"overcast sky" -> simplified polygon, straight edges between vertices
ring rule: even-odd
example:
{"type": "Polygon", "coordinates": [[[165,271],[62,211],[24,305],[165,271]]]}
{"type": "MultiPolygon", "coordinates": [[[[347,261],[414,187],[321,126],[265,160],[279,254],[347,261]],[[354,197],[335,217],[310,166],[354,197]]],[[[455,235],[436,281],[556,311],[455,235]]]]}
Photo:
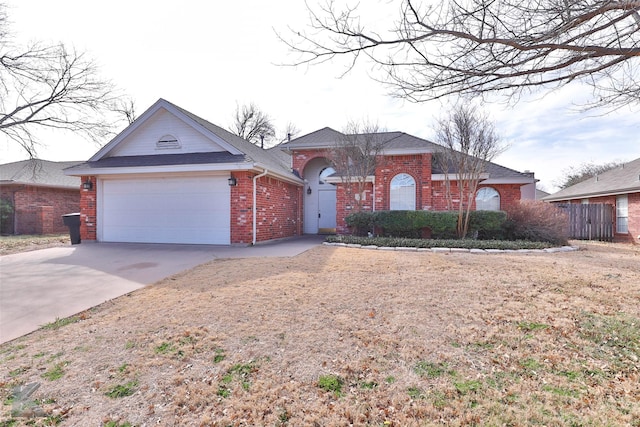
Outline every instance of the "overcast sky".
{"type": "MultiPolygon", "coordinates": [[[[340,79],[343,68],[338,62],[309,67],[284,67],[296,59],[276,36],[275,31],[287,34],[288,26],[303,30],[308,22],[305,4],[300,0],[281,0],[274,2],[247,0],[228,2],[195,0],[171,1],[124,1],[94,2],[83,0],[5,0],[16,41],[62,42],[87,53],[97,61],[102,76],[113,81],[122,92],[135,100],[138,115],[161,97],[222,127],[229,128],[237,105],[253,102],[272,117],[279,130],[291,122],[305,134],[327,126],[341,131],[349,120],[368,119],[391,131],[402,131],[427,139],[433,139],[435,121],[447,109],[438,102],[414,104],[388,96],[387,89],[369,78],[370,70],[364,64],[340,79]]],[[[572,86],[545,96],[541,93],[512,107],[495,104],[484,104],[508,148],[495,162],[520,171],[534,170],[543,190],[556,191],[554,184],[568,167],[587,162],[629,161],[640,157],[640,107],[603,115],[596,112],[578,113],[572,105],[589,93],[587,88],[572,86]]],[[[61,134],[49,134],[45,136],[47,146],[40,149],[39,157],[49,160],[86,160],[99,149],[93,143],[61,134]]],[[[1,162],[21,160],[27,156],[0,138],[1,162]]]]}

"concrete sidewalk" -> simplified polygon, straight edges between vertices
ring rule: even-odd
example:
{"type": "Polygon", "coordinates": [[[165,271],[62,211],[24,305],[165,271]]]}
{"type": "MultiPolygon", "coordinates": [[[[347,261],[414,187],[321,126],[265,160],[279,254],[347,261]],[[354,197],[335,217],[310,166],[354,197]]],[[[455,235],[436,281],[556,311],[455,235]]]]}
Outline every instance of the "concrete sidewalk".
{"type": "Polygon", "coordinates": [[[0,257],[0,344],[36,330],[42,326],[55,320],[73,315],[172,275],[212,260],[223,258],[272,257],[292,257],[320,244],[324,239],[320,236],[305,236],[298,238],[245,247],[229,246],[135,244],[107,243],[86,243],[73,246],[45,249],[0,257]]]}

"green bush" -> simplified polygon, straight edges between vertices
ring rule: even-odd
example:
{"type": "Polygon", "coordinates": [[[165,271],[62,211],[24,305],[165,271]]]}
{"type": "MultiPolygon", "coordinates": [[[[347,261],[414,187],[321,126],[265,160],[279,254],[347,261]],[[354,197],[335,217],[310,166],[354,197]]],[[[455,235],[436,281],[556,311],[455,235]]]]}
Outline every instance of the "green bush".
{"type": "MultiPolygon", "coordinates": [[[[439,239],[451,239],[456,238],[457,212],[433,211],[412,211],[394,210],[390,211],[360,212],[352,214],[346,217],[346,222],[355,236],[365,236],[369,233],[386,237],[416,238],[427,237],[439,239]]],[[[493,239],[502,238],[504,234],[502,226],[507,217],[506,212],[480,211],[471,211],[470,216],[469,235],[482,239],[493,239]]]]}
{"type": "Polygon", "coordinates": [[[503,239],[505,235],[503,227],[507,219],[507,213],[503,211],[484,211],[471,211],[470,214],[468,236],[475,237],[482,240],[493,239],[503,239]]]}
{"type": "Polygon", "coordinates": [[[13,205],[11,201],[7,199],[0,199],[0,234],[8,234],[13,232],[13,224],[11,224],[11,220],[13,215],[14,209],[13,205]]]}

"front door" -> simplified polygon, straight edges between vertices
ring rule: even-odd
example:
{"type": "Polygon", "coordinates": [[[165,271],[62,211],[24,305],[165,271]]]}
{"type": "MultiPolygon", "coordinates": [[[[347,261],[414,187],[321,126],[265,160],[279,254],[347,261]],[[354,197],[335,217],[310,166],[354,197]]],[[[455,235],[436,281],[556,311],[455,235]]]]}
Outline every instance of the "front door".
{"type": "Polygon", "coordinates": [[[328,234],[336,232],[336,193],[335,189],[320,189],[318,192],[319,202],[318,225],[318,234],[328,234]]]}

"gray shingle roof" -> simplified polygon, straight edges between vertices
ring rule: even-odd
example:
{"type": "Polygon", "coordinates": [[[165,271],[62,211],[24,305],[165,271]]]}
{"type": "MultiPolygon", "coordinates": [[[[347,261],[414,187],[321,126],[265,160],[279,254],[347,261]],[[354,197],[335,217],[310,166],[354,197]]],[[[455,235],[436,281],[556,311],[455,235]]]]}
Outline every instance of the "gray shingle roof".
{"type": "MultiPolygon", "coordinates": [[[[393,132],[380,132],[375,135],[384,146],[384,151],[407,150],[419,152],[433,152],[438,150],[440,146],[430,141],[407,134],[403,132],[395,131],[393,132]]],[[[320,149],[334,147],[338,141],[348,136],[331,128],[326,127],[309,134],[300,137],[279,146],[284,149],[302,149],[307,148],[311,149],[315,148],[320,149]]],[[[356,138],[365,138],[374,134],[358,134],[356,138]]]]}
{"type": "Polygon", "coordinates": [[[564,189],[542,199],[548,201],[556,201],[593,197],[611,194],[620,194],[640,192],[640,157],[613,169],[564,189]]]}
{"type": "Polygon", "coordinates": [[[294,139],[278,146],[282,149],[316,148],[326,148],[331,147],[345,135],[328,127],[323,128],[308,134],[294,139]]]}
{"type": "MultiPolygon", "coordinates": [[[[525,172],[523,173],[500,165],[492,162],[486,162],[485,171],[491,179],[518,178],[532,177],[532,173],[525,172]]],[[[442,174],[444,173],[443,169],[439,163],[434,159],[432,163],[432,174],[442,174]]],[[[450,163],[448,173],[452,174],[456,172],[456,167],[451,164],[450,163]]]]}
{"type": "Polygon", "coordinates": [[[79,177],[68,176],[64,174],[63,170],[70,167],[83,162],[75,161],[56,162],[37,159],[33,159],[3,164],[0,165],[0,183],[4,185],[11,184],[21,184],[38,185],[51,187],[70,188],[79,189],[80,181],[79,177]]]}
{"type": "Polygon", "coordinates": [[[127,156],[106,157],[96,161],[87,162],[78,167],[95,169],[111,167],[127,167],[150,166],[180,165],[195,164],[234,163],[240,163],[245,161],[245,156],[241,155],[236,155],[226,152],[214,152],[210,153],[198,153],[176,154],[127,156]]]}

